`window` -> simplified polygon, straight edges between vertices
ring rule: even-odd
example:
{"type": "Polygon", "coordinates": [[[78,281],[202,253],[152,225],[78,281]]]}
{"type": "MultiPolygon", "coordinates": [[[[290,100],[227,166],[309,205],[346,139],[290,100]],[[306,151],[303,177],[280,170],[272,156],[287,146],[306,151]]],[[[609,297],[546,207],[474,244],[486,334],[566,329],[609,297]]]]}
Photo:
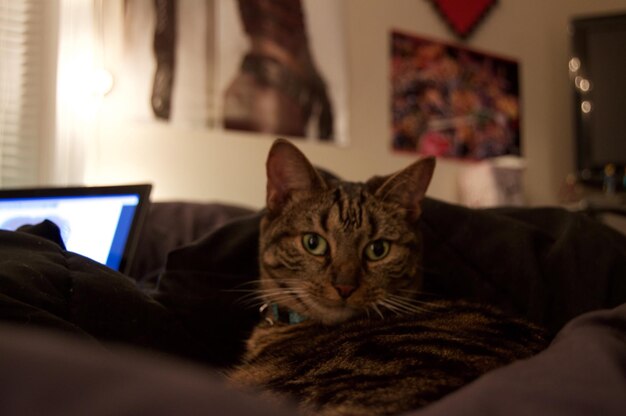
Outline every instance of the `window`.
{"type": "Polygon", "coordinates": [[[45,165],[41,155],[46,150],[44,139],[53,139],[54,121],[54,94],[55,62],[56,57],[55,36],[46,36],[55,31],[50,29],[56,3],[45,0],[0,0],[0,188],[32,186],[40,183],[45,173],[45,165]]]}

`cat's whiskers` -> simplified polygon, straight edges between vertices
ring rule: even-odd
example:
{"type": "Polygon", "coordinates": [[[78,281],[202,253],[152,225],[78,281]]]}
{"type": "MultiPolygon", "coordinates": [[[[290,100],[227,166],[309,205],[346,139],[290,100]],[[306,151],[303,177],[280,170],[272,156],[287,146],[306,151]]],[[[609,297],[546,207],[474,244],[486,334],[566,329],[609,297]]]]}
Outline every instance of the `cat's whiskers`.
{"type": "Polygon", "coordinates": [[[407,307],[416,308],[422,311],[430,311],[429,307],[435,304],[432,302],[424,301],[409,297],[401,296],[391,294],[387,297],[396,303],[406,305],[407,307]]]}
{"type": "MultiPolygon", "coordinates": [[[[251,302],[251,306],[259,307],[265,304],[274,303],[282,305],[286,304],[290,301],[294,300],[294,295],[290,293],[288,294],[276,294],[269,296],[259,296],[253,300],[256,302],[254,303],[251,302]]],[[[300,300],[307,295],[299,295],[300,300]]]]}
{"type": "Polygon", "coordinates": [[[395,306],[390,304],[387,302],[383,300],[377,302],[380,306],[392,312],[397,316],[403,315],[407,313],[404,311],[395,306]]]}
{"type": "Polygon", "coordinates": [[[287,286],[289,287],[277,287],[263,288],[257,289],[257,293],[266,293],[283,292],[287,292],[300,291],[305,289],[301,287],[293,287],[287,286]]]}
{"type": "MultiPolygon", "coordinates": [[[[259,297],[257,291],[249,290],[251,291],[245,291],[241,290],[235,292],[248,292],[248,293],[240,297],[235,300],[236,304],[239,304],[245,307],[254,306],[258,303],[259,299],[259,297]]],[[[228,290],[228,292],[233,292],[232,290],[228,290]]]]}
{"type": "Polygon", "coordinates": [[[250,289],[244,289],[242,288],[254,285],[258,287],[262,281],[262,279],[253,279],[255,280],[250,280],[239,284],[234,287],[236,288],[226,290],[229,291],[243,291],[252,290],[250,289]]]}
{"type": "Polygon", "coordinates": [[[377,304],[393,312],[397,315],[407,315],[423,313],[432,311],[432,310],[423,306],[433,305],[429,302],[425,302],[410,298],[391,294],[388,294],[377,302],[377,304]]]}
{"type": "MultiPolygon", "coordinates": [[[[432,302],[424,300],[419,299],[415,297],[416,294],[423,295],[427,295],[427,293],[425,292],[417,292],[419,293],[412,292],[408,292],[412,294],[412,296],[405,296],[393,294],[388,294],[387,296],[391,298],[400,300],[408,303],[415,304],[423,304],[427,305],[432,303],[432,302]]],[[[431,294],[429,295],[433,295],[435,294],[431,294]]]]}
{"type": "Polygon", "coordinates": [[[291,286],[287,287],[278,287],[258,290],[259,298],[263,299],[267,302],[273,302],[278,303],[290,300],[302,304],[304,300],[310,299],[312,297],[308,287],[295,279],[291,280],[300,284],[296,287],[291,286]]]}
{"type": "Polygon", "coordinates": [[[409,295],[410,296],[404,296],[402,297],[412,300],[410,301],[425,303],[429,303],[431,302],[423,301],[416,298],[419,296],[437,296],[439,295],[433,292],[428,292],[420,290],[410,289],[393,289],[397,292],[405,293],[409,295]]]}
{"type": "Polygon", "coordinates": [[[287,289],[278,288],[276,289],[267,289],[258,291],[259,297],[271,298],[278,295],[293,296],[301,296],[306,294],[308,292],[302,288],[285,288],[287,289]]]}
{"type": "Polygon", "coordinates": [[[229,293],[243,293],[244,295],[236,299],[236,304],[241,304],[245,306],[250,306],[256,299],[261,281],[259,278],[254,280],[248,281],[240,284],[236,286],[232,289],[222,289],[222,292],[229,293]],[[251,286],[251,288],[245,288],[251,286]]]}
{"type": "Polygon", "coordinates": [[[285,295],[281,296],[277,296],[267,299],[266,299],[264,303],[275,303],[281,305],[283,305],[289,301],[293,301],[293,297],[288,295],[285,295]]]}
{"type": "Polygon", "coordinates": [[[379,315],[381,319],[384,319],[384,316],[382,312],[378,306],[377,303],[373,303],[370,305],[375,312],[379,315]]]}
{"type": "Polygon", "coordinates": [[[247,296],[239,298],[236,302],[241,305],[245,307],[257,307],[267,302],[264,297],[254,294],[255,295],[252,294],[247,296]]]}
{"type": "MultiPolygon", "coordinates": [[[[239,298],[237,301],[247,306],[258,306],[268,302],[278,302],[292,299],[295,297],[301,298],[307,296],[307,290],[303,287],[274,287],[272,288],[259,288],[246,290],[242,289],[236,290],[228,290],[232,292],[248,292],[247,294],[239,298]]],[[[289,279],[292,280],[296,283],[296,279],[289,279]]]]}
{"type": "MultiPolygon", "coordinates": [[[[250,280],[239,284],[232,289],[225,289],[225,291],[230,292],[243,292],[254,291],[259,290],[263,283],[268,281],[265,279],[253,279],[255,280],[250,280]],[[249,290],[244,288],[250,286],[255,286],[249,290]]],[[[290,278],[292,279],[280,279],[281,283],[290,284],[292,283],[297,284],[302,284],[302,279],[290,278]]]]}

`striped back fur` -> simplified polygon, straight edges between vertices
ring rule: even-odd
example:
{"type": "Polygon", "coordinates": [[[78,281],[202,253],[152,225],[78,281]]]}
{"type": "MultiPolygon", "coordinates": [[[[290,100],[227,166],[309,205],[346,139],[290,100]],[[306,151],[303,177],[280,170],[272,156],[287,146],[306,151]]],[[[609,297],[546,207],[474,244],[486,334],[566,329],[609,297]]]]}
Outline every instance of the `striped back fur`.
{"type": "Polygon", "coordinates": [[[541,331],[524,321],[508,317],[489,307],[460,302],[425,301],[421,293],[421,240],[416,223],[419,219],[421,202],[433,172],[434,159],[422,159],[394,175],[374,178],[365,183],[344,182],[321,176],[301,152],[287,141],[277,140],[268,155],[267,215],[261,222],[259,298],[275,312],[253,331],[243,363],[229,375],[236,384],[260,387],[266,391],[295,400],[306,410],[327,415],[362,415],[393,414],[422,406],[469,382],[484,372],[536,352],[543,346],[541,331]],[[276,310],[289,311],[285,316],[298,316],[297,325],[281,322],[276,310]]]}
{"type": "Polygon", "coordinates": [[[295,325],[276,325],[262,324],[257,327],[249,341],[249,349],[242,365],[230,375],[239,386],[257,387],[287,401],[294,401],[307,413],[325,415],[392,415],[419,408],[436,400],[466,384],[487,372],[518,359],[527,358],[545,347],[545,339],[541,330],[523,320],[506,316],[494,309],[469,303],[440,301],[429,305],[429,312],[411,315],[390,315],[382,319],[357,318],[337,326],[330,326],[308,321],[295,325]]]}

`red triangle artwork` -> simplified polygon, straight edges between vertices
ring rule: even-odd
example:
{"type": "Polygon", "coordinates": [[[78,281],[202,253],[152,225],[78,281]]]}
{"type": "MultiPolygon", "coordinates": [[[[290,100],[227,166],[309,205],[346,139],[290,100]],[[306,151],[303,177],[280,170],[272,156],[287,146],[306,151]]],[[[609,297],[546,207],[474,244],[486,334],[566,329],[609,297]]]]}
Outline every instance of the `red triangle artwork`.
{"type": "Polygon", "coordinates": [[[458,36],[464,39],[468,37],[497,2],[497,0],[432,0],[435,7],[445,20],[448,25],[454,32],[458,36]]]}

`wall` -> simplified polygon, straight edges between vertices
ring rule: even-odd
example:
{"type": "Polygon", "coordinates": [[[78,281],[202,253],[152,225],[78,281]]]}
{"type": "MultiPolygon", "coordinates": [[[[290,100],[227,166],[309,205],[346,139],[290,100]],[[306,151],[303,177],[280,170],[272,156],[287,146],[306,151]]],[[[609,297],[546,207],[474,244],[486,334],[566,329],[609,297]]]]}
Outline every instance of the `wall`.
{"type": "MultiPolygon", "coordinates": [[[[106,99],[93,135],[86,138],[85,171],[81,180],[89,184],[101,184],[150,181],[155,185],[154,196],[156,200],[179,199],[232,202],[257,207],[264,203],[264,161],[273,137],[220,131],[189,129],[156,123],[125,122],[111,115],[114,110],[106,99]]],[[[567,71],[569,43],[567,28],[571,16],[626,10],[626,0],[501,0],[467,43],[470,47],[518,59],[521,63],[523,151],[527,162],[525,180],[527,199],[531,205],[555,204],[561,180],[573,169],[573,142],[571,112],[571,94],[567,71]]],[[[399,29],[448,41],[456,41],[427,0],[345,0],[349,72],[350,134],[351,146],[344,148],[302,142],[300,146],[313,162],[325,166],[348,179],[359,180],[376,173],[390,173],[410,163],[414,158],[408,155],[392,154],[389,150],[390,131],[388,57],[389,31],[399,29]]],[[[428,195],[450,201],[457,200],[456,182],[462,163],[440,160],[428,195]]]]}

